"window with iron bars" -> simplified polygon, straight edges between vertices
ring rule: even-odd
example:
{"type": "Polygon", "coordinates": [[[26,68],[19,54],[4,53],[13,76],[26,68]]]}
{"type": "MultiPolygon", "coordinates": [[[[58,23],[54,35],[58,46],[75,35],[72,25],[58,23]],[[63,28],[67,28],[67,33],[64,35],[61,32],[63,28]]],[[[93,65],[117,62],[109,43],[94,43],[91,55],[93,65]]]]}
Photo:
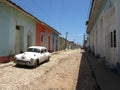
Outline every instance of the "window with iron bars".
{"type": "Polygon", "coordinates": [[[115,49],[116,45],[116,31],[115,29],[112,33],[111,31],[111,47],[114,47],[115,49]]]}

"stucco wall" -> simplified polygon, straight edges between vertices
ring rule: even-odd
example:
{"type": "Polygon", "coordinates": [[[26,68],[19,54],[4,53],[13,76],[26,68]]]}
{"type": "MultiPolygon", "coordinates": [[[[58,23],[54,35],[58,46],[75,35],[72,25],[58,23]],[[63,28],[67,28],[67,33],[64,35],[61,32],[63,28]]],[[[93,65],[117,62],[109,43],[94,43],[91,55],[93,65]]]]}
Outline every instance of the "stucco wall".
{"type": "Polygon", "coordinates": [[[60,42],[59,50],[65,50],[65,39],[63,37],[59,37],[59,42],[60,40],[59,44],[60,42]]]}
{"type": "Polygon", "coordinates": [[[119,55],[120,47],[119,43],[120,41],[119,37],[120,31],[120,11],[118,10],[120,7],[120,1],[118,0],[105,0],[103,7],[101,7],[101,10],[100,8],[97,14],[97,17],[89,36],[90,36],[90,44],[92,51],[94,51],[95,54],[100,54],[100,56],[104,57],[105,55],[106,60],[112,64],[116,66],[116,65],[118,61],[119,59],[120,61],[120,53],[119,55]],[[114,31],[112,30],[115,30],[117,35],[116,34],[116,39],[117,43],[116,47],[112,47],[110,46],[111,44],[111,38],[110,33],[114,31]],[[103,18],[103,20],[101,25],[101,21],[103,18]],[[95,27],[99,26],[98,27],[98,28],[95,27]]]}
{"type": "Polygon", "coordinates": [[[31,19],[23,14],[19,12],[15,9],[6,5],[7,4],[0,3],[0,56],[6,56],[11,54],[15,54],[15,49],[16,33],[16,25],[19,25],[20,26],[22,30],[23,36],[21,39],[22,39],[22,42],[19,44],[23,43],[23,48],[22,46],[23,51],[26,51],[27,49],[27,38],[28,34],[31,34],[32,37],[31,38],[32,42],[31,40],[31,45],[35,45],[35,34],[36,30],[35,21],[31,19]]]}
{"type": "Polygon", "coordinates": [[[10,47],[9,51],[13,51],[11,52],[15,53],[15,48],[16,34],[16,25],[19,25],[21,28],[23,33],[23,37],[20,39],[23,39],[21,43],[22,45],[23,43],[22,49],[23,47],[22,51],[26,51],[28,47],[27,46],[27,36],[30,35],[31,37],[31,45],[35,45],[35,39],[36,29],[36,25],[34,20],[32,20],[23,14],[19,12],[12,8],[10,8],[11,12],[10,13],[10,36],[9,49],[10,47]]]}
{"type": "Polygon", "coordinates": [[[9,52],[9,41],[8,43],[9,39],[9,35],[10,21],[10,11],[8,7],[6,7],[6,5],[2,3],[0,3],[0,56],[5,56],[9,54],[8,50],[9,52]]]}
{"type": "Polygon", "coordinates": [[[59,48],[59,36],[55,33],[53,31],[52,36],[52,49],[53,51],[57,51],[59,48]]]}
{"type": "Polygon", "coordinates": [[[104,7],[104,22],[105,36],[105,53],[106,61],[110,63],[112,66],[109,67],[116,67],[118,60],[118,35],[117,35],[116,35],[116,39],[117,43],[116,42],[116,47],[112,47],[111,44],[111,38],[110,40],[111,36],[111,31],[112,33],[114,29],[116,32],[116,34],[117,34],[118,34],[119,28],[118,30],[118,25],[117,18],[118,20],[117,10],[117,6],[118,0],[107,0],[107,1],[104,7]]]}
{"type": "Polygon", "coordinates": [[[36,45],[43,46],[44,46],[49,50],[47,51],[52,51],[52,31],[47,27],[49,26],[46,26],[39,22],[36,22],[36,45]],[[41,38],[42,36],[43,40],[42,42],[41,38]],[[50,42],[49,40],[50,38],[50,42]]]}
{"type": "Polygon", "coordinates": [[[117,12],[118,20],[117,18],[118,26],[118,34],[117,32],[118,38],[117,36],[118,40],[118,63],[120,63],[120,0],[117,0],[117,12]]]}

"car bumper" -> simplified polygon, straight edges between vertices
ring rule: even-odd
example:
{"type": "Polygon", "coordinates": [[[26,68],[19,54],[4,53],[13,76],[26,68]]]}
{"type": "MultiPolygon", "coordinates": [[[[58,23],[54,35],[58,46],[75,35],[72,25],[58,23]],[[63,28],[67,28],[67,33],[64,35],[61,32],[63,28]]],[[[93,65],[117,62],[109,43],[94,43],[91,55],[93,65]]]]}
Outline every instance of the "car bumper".
{"type": "Polygon", "coordinates": [[[17,64],[24,65],[31,66],[35,65],[31,62],[29,61],[18,60],[13,61],[17,64]]]}

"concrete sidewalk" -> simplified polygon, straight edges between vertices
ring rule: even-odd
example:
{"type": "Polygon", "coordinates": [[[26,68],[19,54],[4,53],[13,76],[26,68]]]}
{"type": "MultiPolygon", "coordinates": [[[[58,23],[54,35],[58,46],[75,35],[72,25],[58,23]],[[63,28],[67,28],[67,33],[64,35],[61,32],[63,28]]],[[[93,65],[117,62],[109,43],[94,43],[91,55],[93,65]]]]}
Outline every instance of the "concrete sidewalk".
{"type": "Polygon", "coordinates": [[[0,63],[0,69],[6,67],[11,66],[16,64],[12,61],[11,62],[5,63],[0,63]]]}
{"type": "Polygon", "coordinates": [[[93,56],[93,55],[86,52],[86,55],[91,68],[94,74],[99,86],[100,86],[101,90],[120,90],[120,74],[119,74],[116,72],[114,72],[107,68],[104,63],[102,59],[98,59],[93,56]]]}

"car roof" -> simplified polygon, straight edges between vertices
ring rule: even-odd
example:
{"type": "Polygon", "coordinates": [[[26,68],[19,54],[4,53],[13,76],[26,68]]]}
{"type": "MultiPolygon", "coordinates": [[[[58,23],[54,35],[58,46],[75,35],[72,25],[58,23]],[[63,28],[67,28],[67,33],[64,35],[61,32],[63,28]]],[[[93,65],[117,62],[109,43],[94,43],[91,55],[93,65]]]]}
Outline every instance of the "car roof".
{"type": "Polygon", "coordinates": [[[41,49],[39,50],[44,49],[48,49],[46,47],[40,46],[31,46],[28,48],[32,48],[41,49]]]}

